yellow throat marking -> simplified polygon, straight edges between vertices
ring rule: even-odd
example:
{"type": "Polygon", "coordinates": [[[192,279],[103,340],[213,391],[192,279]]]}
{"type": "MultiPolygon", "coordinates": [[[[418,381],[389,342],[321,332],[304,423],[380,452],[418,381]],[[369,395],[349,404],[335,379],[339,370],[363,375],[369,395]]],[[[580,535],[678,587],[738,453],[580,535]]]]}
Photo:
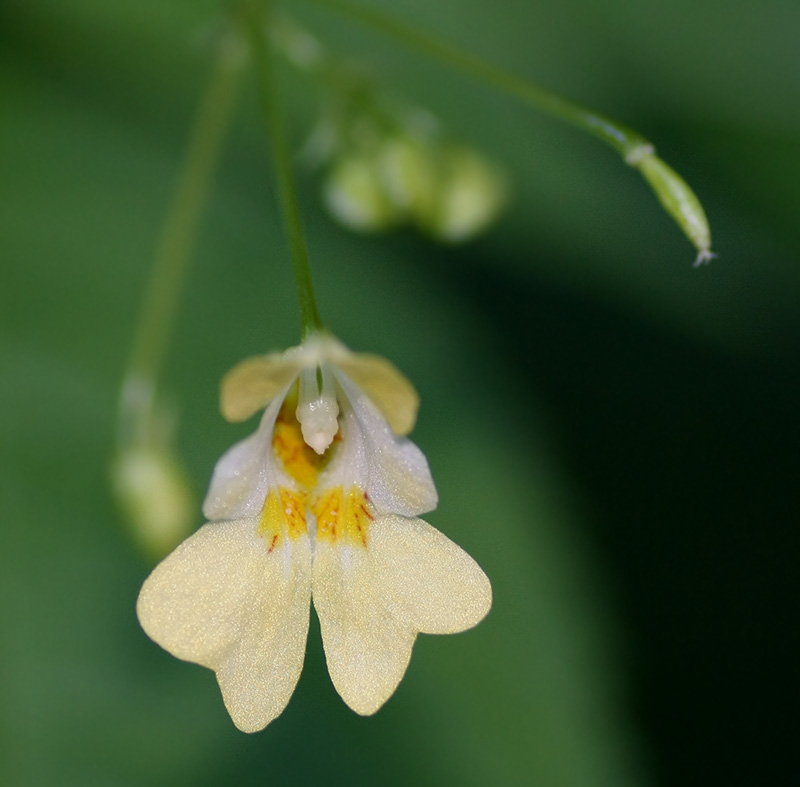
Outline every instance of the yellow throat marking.
{"type": "Polygon", "coordinates": [[[313,499],[311,510],[317,519],[317,537],[335,542],[367,547],[369,526],[374,519],[371,503],[366,492],[356,485],[351,485],[347,491],[340,485],[326,490],[315,498],[311,498],[321,473],[336,450],[342,433],[338,431],[331,446],[323,455],[318,455],[305,441],[296,415],[297,395],[295,390],[287,396],[276,419],[272,444],[275,455],[289,475],[302,487],[303,491],[295,491],[283,487],[269,492],[262,510],[259,533],[267,539],[270,553],[280,544],[285,532],[292,540],[307,532],[306,513],[309,501],[313,499]]]}
{"type": "Polygon", "coordinates": [[[353,484],[346,493],[342,486],[333,487],[320,496],[313,504],[312,510],[317,519],[317,538],[367,547],[369,526],[374,519],[368,494],[359,487],[353,484]]]}
{"type": "Polygon", "coordinates": [[[279,490],[270,490],[262,510],[258,533],[267,539],[270,553],[279,545],[285,533],[293,540],[307,532],[306,513],[307,494],[280,487],[279,490]]]}
{"type": "Polygon", "coordinates": [[[337,432],[332,444],[323,455],[317,454],[305,441],[295,413],[297,405],[297,394],[294,390],[286,398],[277,417],[273,434],[273,451],[282,464],[287,473],[306,489],[310,490],[315,487],[321,470],[326,466],[341,439],[341,432],[337,432]]]}

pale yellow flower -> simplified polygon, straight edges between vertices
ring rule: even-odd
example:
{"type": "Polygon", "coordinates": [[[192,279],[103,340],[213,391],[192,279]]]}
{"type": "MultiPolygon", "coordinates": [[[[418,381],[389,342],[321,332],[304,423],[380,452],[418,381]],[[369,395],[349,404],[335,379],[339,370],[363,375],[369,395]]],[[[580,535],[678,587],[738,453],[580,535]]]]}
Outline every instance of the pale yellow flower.
{"type": "Polygon", "coordinates": [[[424,454],[405,437],[415,423],[419,400],[411,384],[386,359],[353,353],[330,336],[316,336],[289,352],[248,359],[233,369],[222,382],[222,413],[230,420],[244,420],[266,406],[258,431],[232,448],[218,461],[203,509],[209,522],[158,565],[142,587],[136,611],[146,634],[176,657],[214,669],[228,710],[236,726],[247,732],[260,730],[281,713],[291,696],[302,669],[312,596],[320,622],[328,668],[336,690],[351,708],[364,716],[376,712],[392,694],[405,673],[417,633],[453,634],[475,626],[491,607],[491,585],[471,556],[417,516],[437,507],[437,495],[424,454]]]}

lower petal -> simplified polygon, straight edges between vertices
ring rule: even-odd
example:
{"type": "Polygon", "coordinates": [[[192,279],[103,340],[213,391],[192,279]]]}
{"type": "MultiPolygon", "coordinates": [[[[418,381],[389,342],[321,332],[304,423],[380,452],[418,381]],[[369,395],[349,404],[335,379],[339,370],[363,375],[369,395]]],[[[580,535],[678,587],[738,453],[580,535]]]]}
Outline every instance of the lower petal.
{"type": "Polygon", "coordinates": [[[407,668],[416,634],[403,617],[396,616],[386,604],[380,590],[380,579],[376,576],[374,563],[368,550],[361,546],[339,545],[334,542],[318,541],[314,553],[313,587],[314,604],[318,614],[329,673],[337,691],[348,706],[361,715],[370,715],[376,712],[394,692],[407,668]]]}
{"type": "Polygon", "coordinates": [[[249,733],[261,729],[283,711],[294,690],[302,668],[309,618],[311,558],[308,537],[286,538],[274,550],[258,532],[259,517],[206,525],[181,545],[154,570],[144,584],[137,603],[137,613],[145,633],[174,656],[215,670],[227,708],[236,726],[249,733]]]}
{"type": "Polygon", "coordinates": [[[415,630],[423,633],[440,634],[457,633],[474,627],[486,616],[492,604],[492,589],[488,578],[478,565],[466,552],[436,529],[420,519],[390,515],[378,518],[370,527],[370,547],[382,593],[395,608],[396,614],[404,616],[415,630]]]}
{"type": "Polygon", "coordinates": [[[475,626],[489,612],[493,594],[488,578],[468,554],[438,531],[421,520],[389,515],[371,522],[365,544],[339,537],[319,539],[315,549],[312,581],[314,604],[319,617],[329,672],[337,692],[352,709],[363,715],[373,714],[392,695],[407,669],[415,639],[419,632],[442,634],[459,632],[475,626]]]}

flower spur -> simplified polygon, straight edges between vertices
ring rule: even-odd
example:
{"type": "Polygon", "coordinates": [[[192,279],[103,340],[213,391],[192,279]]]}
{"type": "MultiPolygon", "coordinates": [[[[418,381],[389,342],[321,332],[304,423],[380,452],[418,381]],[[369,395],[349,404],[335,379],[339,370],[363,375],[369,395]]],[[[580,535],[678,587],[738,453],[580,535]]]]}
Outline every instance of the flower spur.
{"type": "Polygon", "coordinates": [[[302,672],[312,596],[319,619],[328,668],[336,690],[351,708],[364,716],[376,712],[394,691],[405,673],[417,633],[457,633],[478,624],[491,607],[491,585],[471,556],[417,516],[437,507],[437,495],[424,454],[405,437],[415,423],[419,400],[412,386],[389,362],[377,356],[354,354],[330,336],[315,335],[296,349],[242,361],[222,381],[222,412],[231,421],[242,421],[266,406],[258,431],[231,448],[217,463],[203,510],[209,521],[159,564],[143,585],[136,608],[144,632],[174,656],[214,669],[228,710],[237,728],[247,732],[259,731],[283,711],[302,672]]]}

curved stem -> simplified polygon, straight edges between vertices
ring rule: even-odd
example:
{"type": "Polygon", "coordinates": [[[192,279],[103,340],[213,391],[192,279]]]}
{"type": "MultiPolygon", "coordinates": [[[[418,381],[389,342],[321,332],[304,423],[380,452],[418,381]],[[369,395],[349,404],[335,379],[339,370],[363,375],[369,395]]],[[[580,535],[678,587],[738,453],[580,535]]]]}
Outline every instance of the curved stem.
{"type": "Polygon", "coordinates": [[[268,43],[271,30],[272,3],[268,0],[251,0],[244,5],[245,20],[254,60],[261,103],[266,121],[271,157],[275,171],[284,221],[288,235],[297,284],[301,313],[303,338],[322,329],[322,324],[315,296],[302,224],[289,147],[286,136],[283,109],[278,89],[273,78],[274,68],[271,48],[268,43]]]}
{"type": "Polygon", "coordinates": [[[200,219],[207,201],[213,175],[232,116],[242,69],[242,52],[238,41],[229,39],[222,42],[216,65],[195,116],[178,181],[157,247],[153,266],[143,301],[129,360],[123,381],[120,408],[120,440],[130,439],[146,423],[153,404],[157,380],[166,356],[192,254],[197,239],[200,219]]]}
{"type": "Polygon", "coordinates": [[[700,201],[685,181],[656,155],[654,146],[644,137],[627,126],[560,96],[528,80],[494,65],[431,34],[416,28],[378,10],[367,8],[351,0],[314,0],[362,22],[424,53],[521,100],[528,105],[593,135],[610,145],[622,156],[626,163],[640,171],[664,207],[699,252],[695,266],[712,259],[710,228],[700,201]]]}
{"type": "Polygon", "coordinates": [[[331,7],[374,28],[426,54],[503,91],[548,114],[596,136],[613,147],[629,162],[644,154],[653,152],[652,145],[642,135],[620,123],[549,91],[533,82],[485,61],[478,57],[434,36],[372,8],[366,8],[349,0],[314,0],[314,2],[331,7]]]}

